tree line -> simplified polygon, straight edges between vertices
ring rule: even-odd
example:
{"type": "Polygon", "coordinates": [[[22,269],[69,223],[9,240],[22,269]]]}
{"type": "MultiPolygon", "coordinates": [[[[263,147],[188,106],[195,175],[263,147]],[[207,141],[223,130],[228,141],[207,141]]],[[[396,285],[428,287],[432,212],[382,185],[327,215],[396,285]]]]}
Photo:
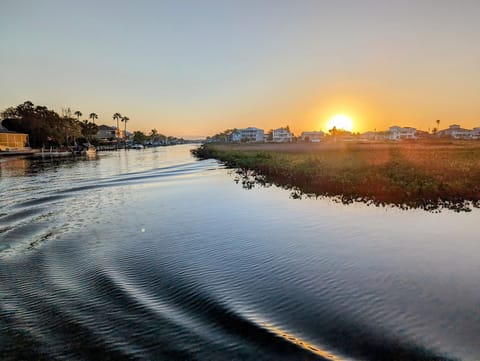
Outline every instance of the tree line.
{"type": "Polygon", "coordinates": [[[70,108],[62,109],[61,115],[45,106],[39,105],[35,105],[31,101],[27,101],[15,107],[10,107],[6,109],[1,113],[2,125],[11,131],[28,134],[31,147],[52,146],[59,146],[64,145],[68,146],[90,141],[98,131],[98,126],[93,122],[98,118],[97,114],[93,113],[89,116],[92,122],[86,120],[80,121],[82,114],[79,110],[73,113],[70,108]],[[74,116],[78,117],[75,120],[74,116]]]}
{"type": "MultiPolygon", "coordinates": [[[[64,108],[60,114],[42,105],[35,105],[30,101],[27,101],[15,107],[10,107],[4,110],[1,114],[1,122],[4,127],[11,131],[28,134],[31,147],[54,146],[74,146],[78,144],[89,142],[96,143],[95,135],[98,133],[98,125],[94,123],[98,116],[96,113],[90,113],[88,117],[91,120],[81,119],[83,115],[79,110],[72,112],[71,108],[64,108]]],[[[120,136],[119,120],[124,124],[124,134],[126,134],[127,122],[131,119],[118,113],[115,113],[112,118],[117,121],[117,140],[120,136]]]]}

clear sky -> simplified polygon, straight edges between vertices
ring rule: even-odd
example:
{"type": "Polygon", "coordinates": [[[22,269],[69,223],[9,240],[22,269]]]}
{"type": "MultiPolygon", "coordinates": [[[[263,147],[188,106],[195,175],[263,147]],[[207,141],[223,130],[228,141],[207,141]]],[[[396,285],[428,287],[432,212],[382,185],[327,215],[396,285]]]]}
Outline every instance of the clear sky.
{"type": "Polygon", "coordinates": [[[354,119],[355,131],[382,130],[391,125],[412,126],[425,130],[436,126],[435,119],[441,119],[440,129],[454,122],[469,128],[480,125],[480,0],[377,0],[288,0],[217,0],[169,1],[12,0],[0,0],[0,110],[27,100],[61,111],[62,106],[88,113],[97,112],[100,124],[114,124],[111,114],[118,112],[130,118],[129,129],[148,131],[154,127],[164,134],[179,136],[206,136],[228,128],[254,126],[267,130],[289,124],[294,132],[324,129],[329,118],[336,113],[348,114],[354,119]]]}

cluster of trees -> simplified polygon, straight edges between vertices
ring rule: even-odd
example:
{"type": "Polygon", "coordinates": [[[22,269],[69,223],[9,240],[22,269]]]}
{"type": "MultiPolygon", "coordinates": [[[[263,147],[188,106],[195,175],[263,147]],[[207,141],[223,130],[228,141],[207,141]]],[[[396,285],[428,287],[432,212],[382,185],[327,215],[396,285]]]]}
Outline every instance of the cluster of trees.
{"type": "Polygon", "coordinates": [[[179,138],[171,136],[167,136],[160,133],[155,128],[150,131],[148,135],[140,131],[135,131],[133,137],[134,143],[141,144],[161,145],[177,144],[181,144],[185,142],[184,138],[179,138]]]}
{"type": "Polygon", "coordinates": [[[358,131],[357,133],[348,131],[343,129],[337,129],[337,127],[335,125],[334,127],[328,130],[330,136],[334,137],[351,136],[356,136],[361,134],[358,131]]]}
{"type": "Polygon", "coordinates": [[[10,107],[2,112],[1,117],[3,126],[12,131],[29,134],[30,146],[35,147],[68,145],[74,145],[78,143],[91,141],[98,130],[98,126],[94,123],[98,116],[94,113],[90,113],[89,117],[92,121],[85,120],[81,121],[80,118],[83,114],[79,111],[73,112],[68,108],[63,110],[61,115],[54,111],[44,106],[39,105],[35,106],[31,101],[27,101],[15,107],[10,107]]]}
{"type": "MultiPolygon", "coordinates": [[[[77,144],[88,142],[96,144],[98,140],[94,137],[98,134],[98,125],[94,123],[98,118],[97,113],[90,113],[87,119],[82,120],[83,113],[77,110],[73,112],[70,108],[62,109],[61,115],[45,106],[35,105],[31,101],[27,101],[15,107],[10,107],[1,112],[0,123],[9,130],[20,133],[24,133],[29,135],[30,146],[34,147],[65,146],[74,146],[77,144]]],[[[135,131],[133,138],[134,142],[140,144],[164,145],[185,143],[184,139],[160,134],[156,129],[152,129],[148,135],[140,131],[135,131]]],[[[126,135],[129,118],[118,113],[114,113],[112,118],[117,124],[117,133],[115,137],[118,143],[120,136],[120,122],[123,122],[124,134],[126,135]]]]}

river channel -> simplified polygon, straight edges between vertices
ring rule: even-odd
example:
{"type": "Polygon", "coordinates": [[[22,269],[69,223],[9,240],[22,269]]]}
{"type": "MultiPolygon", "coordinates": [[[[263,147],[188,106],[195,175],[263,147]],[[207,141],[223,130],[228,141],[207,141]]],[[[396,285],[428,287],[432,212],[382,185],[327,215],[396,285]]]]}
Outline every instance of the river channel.
{"type": "Polygon", "coordinates": [[[360,204],[343,205],[329,199],[294,199],[289,191],[274,186],[245,189],[233,173],[214,160],[197,160],[190,155],[191,145],[102,153],[91,159],[68,160],[0,158],[0,360],[454,360],[480,360],[480,209],[462,213],[445,210],[437,213],[360,204]]]}

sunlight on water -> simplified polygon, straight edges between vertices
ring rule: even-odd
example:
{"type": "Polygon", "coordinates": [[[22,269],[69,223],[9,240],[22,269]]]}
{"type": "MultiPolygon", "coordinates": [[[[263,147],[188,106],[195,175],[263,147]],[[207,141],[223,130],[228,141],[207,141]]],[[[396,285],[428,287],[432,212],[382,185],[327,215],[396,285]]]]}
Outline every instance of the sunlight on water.
{"type": "Polygon", "coordinates": [[[339,360],[341,359],[333,355],[329,352],[318,347],[319,346],[314,346],[305,341],[301,340],[286,332],[266,323],[261,324],[268,330],[276,335],[285,339],[299,346],[320,356],[328,360],[339,360]]]}

